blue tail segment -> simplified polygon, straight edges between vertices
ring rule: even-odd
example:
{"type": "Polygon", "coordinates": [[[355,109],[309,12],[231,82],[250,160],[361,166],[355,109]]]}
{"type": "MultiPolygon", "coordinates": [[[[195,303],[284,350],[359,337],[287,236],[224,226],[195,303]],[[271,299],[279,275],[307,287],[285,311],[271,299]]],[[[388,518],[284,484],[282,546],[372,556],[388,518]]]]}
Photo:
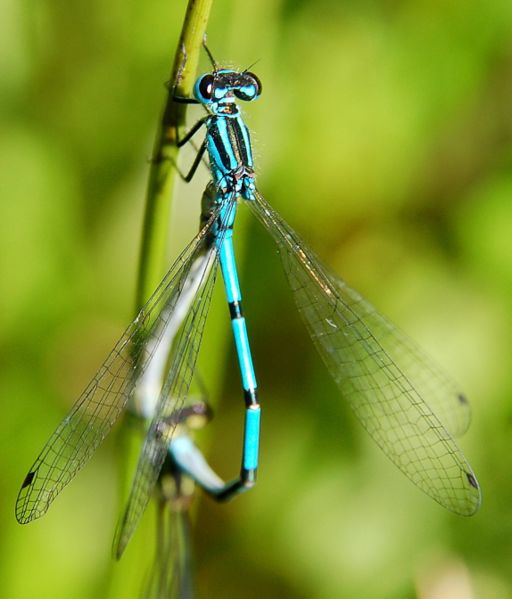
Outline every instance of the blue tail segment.
{"type": "Polygon", "coordinates": [[[242,310],[242,301],[232,239],[232,231],[228,230],[222,238],[219,249],[220,262],[226,294],[229,306],[232,327],[246,405],[241,478],[236,488],[236,493],[253,485],[255,481],[258,464],[260,417],[261,410],[257,398],[257,386],[246,325],[242,310]]]}
{"type": "Polygon", "coordinates": [[[220,262],[227,298],[229,305],[233,331],[243,384],[244,391],[249,392],[256,389],[256,383],[245,320],[242,313],[242,302],[232,240],[232,231],[230,231],[223,238],[220,249],[220,262]]]}
{"type": "Polygon", "coordinates": [[[260,418],[261,410],[259,405],[247,407],[245,418],[244,439],[243,469],[247,471],[256,470],[258,465],[259,437],[260,431],[260,418]]]}
{"type": "Polygon", "coordinates": [[[252,362],[248,337],[245,320],[244,316],[238,316],[232,319],[232,326],[235,342],[241,373],[244,391],[249,392],[256,389],[256,384],[255,375],[252,362]]]}

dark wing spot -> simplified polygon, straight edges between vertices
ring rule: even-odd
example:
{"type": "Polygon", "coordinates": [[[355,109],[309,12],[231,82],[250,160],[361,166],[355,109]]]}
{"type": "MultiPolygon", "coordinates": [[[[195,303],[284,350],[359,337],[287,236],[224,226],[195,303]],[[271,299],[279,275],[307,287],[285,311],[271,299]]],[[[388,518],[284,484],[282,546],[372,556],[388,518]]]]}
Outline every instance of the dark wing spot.
{"type": "Polygon", "coordinates": [[[34,471],[32,471],[28,473],[24,480],[21,488],[23,489],[31,485],[32,482],[36,474],[36,472],[34,471]]]}
{"type": "Polygon", "coordinates": [[[466,405],[468,404],[468,400],[464,394],[460,393],[459,393],[457,397],[458,400],[460,404],[466,405]]]}
{"type": "Polygon", "coordinates": [[[475,489],[479,489],[479,485],[476,479],[472,473],[466,472],[466,474],[468,481],[472,487],[473,486],[475,489]]]}

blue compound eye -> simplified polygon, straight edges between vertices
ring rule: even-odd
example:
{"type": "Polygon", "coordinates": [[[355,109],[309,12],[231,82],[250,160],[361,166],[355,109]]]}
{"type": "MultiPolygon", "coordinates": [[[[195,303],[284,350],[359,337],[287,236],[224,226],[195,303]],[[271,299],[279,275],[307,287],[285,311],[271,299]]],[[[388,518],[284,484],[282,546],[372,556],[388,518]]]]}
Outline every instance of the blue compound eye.
{"type": "Polygon", "coordinates": [[[214,76],[211,74],[205,74],[198,79],[195,86],[194,93],[197,99],[201,101],[207,102],[211,100],[213,96],[214,86],[214,76]]]}
{"type": "Polygon", "coordinates": [[[262,88],[261,83],[257,76],[250,72],[246,72],[244,75],[245,85],[241,86],[234,90],[234,94],[241,100],[246,101],[250,101],[256,99],[261,93],[262,88]]]}

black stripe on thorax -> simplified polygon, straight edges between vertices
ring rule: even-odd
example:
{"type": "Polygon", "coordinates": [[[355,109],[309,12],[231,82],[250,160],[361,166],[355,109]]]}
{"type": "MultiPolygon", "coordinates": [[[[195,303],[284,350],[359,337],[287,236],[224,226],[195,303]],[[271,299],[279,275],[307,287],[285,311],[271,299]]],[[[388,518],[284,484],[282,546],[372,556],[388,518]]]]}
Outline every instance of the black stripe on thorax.
{"type": "Polygon", "coordinates": [[[241,127],[238,119],[226,117],[219,117],[211,121],[209,128],[209,132],[219,156],[223,166],[226,171],[234,171],[240,166],[248,166],[248,156],[241,127]],[[218,125],[221,118],[226,127],[227,140],[220,133],[218,125]],[[233,156],[236,164],[232,164],[229,156],[233,156]]]}
{"type": "Polygon", "coordinates": [[[219,155],[224,170],[229,170],[231,167],[228,151],[221,135],[218,128],[217,123],[219,123],[215,120],[212,125],[209,129],[209,133],[217,151],[219,155]]]}
{"type": "Polygon", "coordinates": [[[245,142],[242,130],[242,125],[239,119],[233,119],[228,119],[228,129],[233,148],[235,147],[237,148],[236,153],[239,158],[240,163],[245,166],[249,166],[249,161],[245,142]]]}

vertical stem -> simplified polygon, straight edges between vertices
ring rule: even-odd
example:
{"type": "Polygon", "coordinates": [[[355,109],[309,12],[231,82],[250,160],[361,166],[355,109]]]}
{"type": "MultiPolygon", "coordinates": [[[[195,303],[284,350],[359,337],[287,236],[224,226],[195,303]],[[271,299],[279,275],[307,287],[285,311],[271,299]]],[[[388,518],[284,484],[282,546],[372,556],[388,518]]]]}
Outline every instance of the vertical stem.
{"type": "Polygon", "coordinates": [[[181,96],[191,96],[199,60],[200,52],[213,0],[190,0],[187,9],[170,79],[169,90],[160,125],[156,136],[146,196],[146,203],[142,237],[136,298],[136,312],[144,304],[160,281],[165,271],[167,239],[172,193],[176,175],[175,163],[177,159],[176,134],[177,128],[185,125],[186,105],[173,102],[174,91],[181,96]]]}
{"type": "MultiPolygon", "coordinates": [[[[172,101],[175,92],[181,96],[191,95],[210,11],[213,0],[189,0],[169,82],[169,90],[155,140],[146,194],[146,202],[141,245],[135,308],[137,312],[147,300],[160,281],[166,268],[166,256],[168,229],[172,196],[176,173],[175,167],[178,151],[175,143],[177,129],[185,124],[186,106],[172,101]]],[[[139,541],[139,550],[131,553],[131,558],[127,555],[124,560],[123,576],[115,576],[109,593],[111,597],[125,596],[126,590],[131,589],[131,585],[138,584],[142,546],[139,541]]],[[[123,435],[120,440],[123,444],[122,455],[130,459],[123,459],[125,472],[123,484],[128,485],[128,464],[135,465],[141,443],[135,444],[133,436],[123,435]]],[[[139,537],[147,542],[150,538],[147,533],[139,537]]]]}

